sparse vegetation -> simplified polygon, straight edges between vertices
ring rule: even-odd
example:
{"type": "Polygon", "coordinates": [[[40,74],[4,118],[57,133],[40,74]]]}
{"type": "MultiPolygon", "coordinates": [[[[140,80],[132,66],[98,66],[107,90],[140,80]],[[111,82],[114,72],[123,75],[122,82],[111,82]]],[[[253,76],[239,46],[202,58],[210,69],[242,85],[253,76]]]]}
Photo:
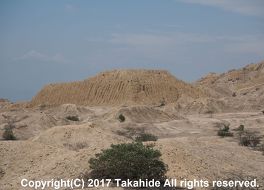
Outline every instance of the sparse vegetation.
{"type": "Polygon", "coordinates": [[[152,141],[157,141],[158,139],[158,137],[152,134],[148,133],[143,133],[139,135],[135,138],[135,141],[139,142],[152,141]]]}
{"type": "Polygon", "coordinates": [[[0,180],[5,174],[5,173],[3,169],[1,167],[0,169],[0,180]]]}
{"type": "Polygon", "coordinates": [[[157,107],[161,107],[165,106],[165,102],[166,104],[164,97],[160,102],[159,106],[157,107]]]}
{"type": "Polygon", "coordinates": [[[124,130],[120,130],[116,131],[116,134],[122,136],[123,136],[129,139],[133,139],[133,135],[135,135],[135,130],[134,130],[130,128],[125,128],[124,130]]]}
{"type": "Polygon", "coordinates": [[[264,110],[262,110],[263,115],[264,114],[264,110]]]}
{"type": "Polygon", "coordinates": [[[264,144],[260,145],[262,136],[259,136],[255,133],[257,132],[251,132],[245,129],[244,125],[240,125],[235,131],[238,131],[239,141],[239,145],[249,147],[255,148],[253,149],[256,150],[263,152],[263,156],[264,154],[264,144]]]}
{"type": "Polygon", "coordinates": [[[204,113],[211,115],[210,116],[211,119],[213,116],[213,112],[214,114],[213,110],[209,110],[204,113]]]}
{"type": "Polygon", "coordinates": [[[6,140],[16,140],[16,138],[13,132],[14,127],[15,128],[14,122],[15,121],[10,118],[7,119],[9,120],[7,125],[4,127],[4,131],[2,135],[3,139],[6,140]]]}
{"type": "Polygon", "coordinates": [[[67,116],[66,119],[72,121],[79,121],[79,117],[77,116],[67,116]]]}
{"type": "Polygon", "coordinates": [[[138,142],[153,141],[157,141],[158,137],[152,134],[145,132],[145,129],[143,128],[134,128],[128,127],[121,130],[117,131],[117,134],[121,136],[123,136],[134,141],[138,142]]]}
{"type": "Polygon", "coordinates": [[[8,126],[6,126],[4,130],[3,137],[4,140],[16,140],[16,138],[13,132],[13,128],[12,128],[8,126]]]}
{"type": "Polygon", "coordinates": [[[233,132],[232,134],[229,130],[229,125],[227,125],[223,124],[225,125],[219,129],[217,135],[218,133],[218,136],[224,137],[228,137],[233,136],[233,132]]]}
{"type": "Polygon", "coordinates": [[[100,179],[104,178],[113,179],[119,178],[124,180],[127,179],[133,180],[146,179],[164,180],[167,169],[167,165],[160,160],[161,154],[159,150],[156,150],[149,146],[145,146],[141,143],[129,143],[127,144],[111,145],[111,148],[102,151],[101,153],[97,154],[95,158],[91,158],[89,161],[92,172],[90,173],[91,177],[100,179]]]}
{"type": "Polygon", "coordinates": [[[66,147],[71,150],[77,151],[84,148],[88,146],[86,142],[77,142],[75,143],[64,143],[63,146],[66,147]]]}
{"type": "Polygon", "coordinates": [[[120,122],[124,122],[125,120],[125,116],[123,114],[119,114],[118,119],[120,122]]]}
{"type": "Polygon", "coordinates": [[[247,146],[254,147],[254,148],[258,146],[260,144],[260,140],[261,138],[255,134],[253,133],[248,132],[244,132],[244,133],[240,135],[239,144],[242,146],[247,146]]]}
{"type": "Polygon", "coordinates": [[[260,151],[262,152],[262,155],[264,155],[264,145],[263,143],[260,147],[260,151]]]}
{"type": "Polygon", "coordinates": [[[118,130],[117,133],[118,135],[123,136],[129,139],[134,140],[136,136],[137,137],[140,134],[145,133],[145,132],[144,128],[137,128],[127,127],[121,130],[118,130]]]}
{"type": "Polygon", "coordinates": [[[245,136],[241,136],[239,142],[240,145],[243,146],[249,146],[250,145],[249,138],[248,138],[245,136]]]}

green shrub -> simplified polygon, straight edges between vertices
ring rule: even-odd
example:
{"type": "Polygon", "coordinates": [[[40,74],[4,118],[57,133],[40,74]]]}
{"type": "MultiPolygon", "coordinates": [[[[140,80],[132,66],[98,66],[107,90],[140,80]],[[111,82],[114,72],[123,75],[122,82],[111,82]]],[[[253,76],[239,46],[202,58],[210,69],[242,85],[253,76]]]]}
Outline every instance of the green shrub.
{"type": "Polygon", "coordinates": [[[3,139],[8,140],[16,140],[16,138],[13,132],[13,129],[9,127],[5,127],[5,129],[3,135],[3,139]]]}
{"type": "Polygon", "coordinates": [[[217,136],[226,137],[232,137],[233,135],[233,133],[220,130],[219,130],[217,134],[219,135],[217,136]]]}
{"type": "Polygon", "coordinates": [[[221,130],[225,132],[229,132],[229,126],[225,125],[221,130]]]}
{"type": "Polygon", "coordinates": [[[89,161],[92,172],[90,173],[91,177],[95,178],[104,179],[114,179],[119,178],[124,180],[128,179],[132,180],[147,179],[164,180],[167,169],[167,165],[163,163],[160,159],[161,154],[159,150],[156,150],[149,146],[145,146],[141,143],[128,143],[130,144],[125,144],[111,145],[111,148],[102,151],[101,153],[97,154],[95,158],[91,158],[89,161]]]}
{"type": "Polygon", "coordinates": [[[118,117],[118,119],[120,122],[124,122],[125,120],[125,116],[122,114],[121,113],[118,117]]]}
{"type": "Polygon", "coordinates": [[[218,131],[217,135],[223,137],[228,137],[233,136],[233,132],[232,134],[229,130],[229,126],[228,125],[224,125],[224,127],[221,127],[218,131]]]}
{"type": "Polygon", "coordinates": [[[147,133],[143,133],[141,134],[135,138],[135,141],[139,142],[152,141],[157,141],[158,138],[156,138],[158,137],[152,134],[147,133]]]}
{"type": "Polygon", "coordinates": [[[78,116],[67,116],[66,119],[72,121],[79,121],[79,120],[78,116]]]}

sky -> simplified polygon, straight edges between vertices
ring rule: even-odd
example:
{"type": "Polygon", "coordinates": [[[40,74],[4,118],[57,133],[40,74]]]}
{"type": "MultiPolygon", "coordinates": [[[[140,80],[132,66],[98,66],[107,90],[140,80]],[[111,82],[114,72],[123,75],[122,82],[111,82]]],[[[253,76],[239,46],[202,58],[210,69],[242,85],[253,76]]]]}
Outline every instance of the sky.
{"type": "Polygon", "coordinates": [[[264,0],[258,0],[55,0],[0,0],[0,97],[15,101],[30,100],[45,84],[81,80],[85,79],[105,70],[122,69],[166,69],[179,79],[189,82],[193,82],[210,72],[220,73],[264,60],[264,0]]]}

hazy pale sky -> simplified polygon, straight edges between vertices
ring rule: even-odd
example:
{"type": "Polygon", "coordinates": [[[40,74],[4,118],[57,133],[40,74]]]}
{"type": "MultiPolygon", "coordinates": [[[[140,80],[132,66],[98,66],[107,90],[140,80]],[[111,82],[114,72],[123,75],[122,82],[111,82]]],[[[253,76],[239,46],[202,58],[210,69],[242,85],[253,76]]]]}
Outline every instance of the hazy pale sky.
{"type": "Polygon", "coordinates": [[[223,72],[228,70],[264,60],[264,0],[258,0],[55,0],[0,0],[0,97],[9,99],[13,101],[22,100],[29,100],[47,83],[81,80],[105,70],[123,68],[133,68],[164,69],[168,70],[178,78],[187,81],[193,81],[209,72],[223,72]]]}

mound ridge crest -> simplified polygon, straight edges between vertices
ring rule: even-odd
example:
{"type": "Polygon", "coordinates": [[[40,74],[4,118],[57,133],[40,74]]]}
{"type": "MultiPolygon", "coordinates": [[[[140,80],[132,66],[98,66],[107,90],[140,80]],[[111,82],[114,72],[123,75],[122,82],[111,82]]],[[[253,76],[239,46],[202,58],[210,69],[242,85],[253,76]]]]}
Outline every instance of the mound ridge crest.
{"type": "Polygon", "coordinates": [[[47,105],[60,105],[69,103],[79,105],[87,105],[91,106],[106,105],[157,105],[164,101],[168,103],[176,102],[181,96],[196,98],[203,95],[202,91],[189,84],[177,79],[167,71],[163,70],[114,70],[100,73],[95,76],[82,81],[66,83],[51,84],[47,85],[34,97],[30,103],[33,106],[44,104],[47,105]]]}

